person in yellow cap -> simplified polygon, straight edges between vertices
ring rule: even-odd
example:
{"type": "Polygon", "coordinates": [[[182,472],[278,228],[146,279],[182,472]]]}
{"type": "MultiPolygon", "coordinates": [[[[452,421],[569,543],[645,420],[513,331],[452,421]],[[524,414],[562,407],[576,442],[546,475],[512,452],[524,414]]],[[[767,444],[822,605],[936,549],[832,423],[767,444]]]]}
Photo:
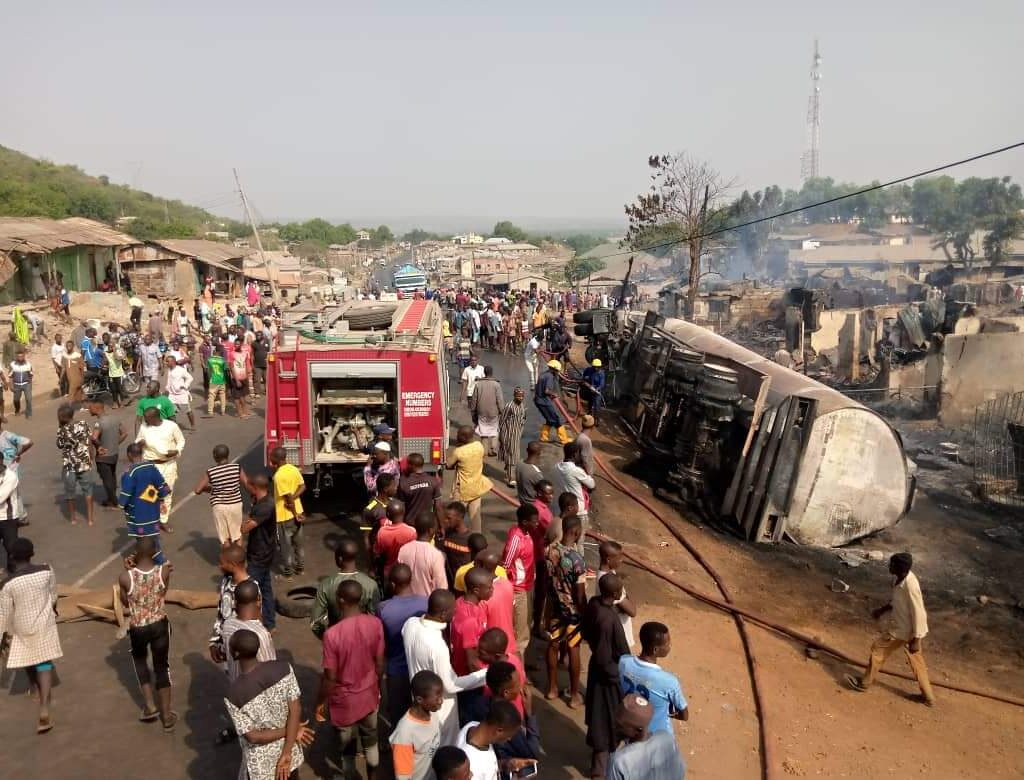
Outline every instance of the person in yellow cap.
{"type": "Polygon", "coordinates": [[[587,403],[589,411],[595,418],[595,423],[599,412],[603,407],[603,394],[606,384],[606,377],[601,360],[595,358],[583,372],[583,383],[581,389],[582,400],[587,403]]]}
{"type": "Polygon", "coordinates": [[[538,378],[535,388],[534,403],[544,420],[541,430],[540,439],[543,443],[551,441],[551,428],[555,429],[560,443],[565,444],[572,440],[565,428],[564,422],[555,404],[555,399],[559,398],[561,394],[559,379],[562,366],[558,360],[551,360],[547,363],[548,371],[538,378]]]}

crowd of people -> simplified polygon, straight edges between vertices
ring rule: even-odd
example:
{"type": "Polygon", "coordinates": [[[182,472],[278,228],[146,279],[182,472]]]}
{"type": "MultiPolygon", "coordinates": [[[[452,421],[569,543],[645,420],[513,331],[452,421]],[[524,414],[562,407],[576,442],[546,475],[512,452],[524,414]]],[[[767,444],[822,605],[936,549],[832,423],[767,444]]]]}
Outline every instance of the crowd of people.
{"type": "MultiPolygon", "coordinates": [[[[398,459],[393,429],[379,425],[362,474],[367,497],[359,537],[343,537],[334,548],[336,571],[320,575],[309,625],[322,644],[319,688],[304,693],[316,703],[304,716],[301,689],[291,664],[277,658],[275,585],[304,573],[305,481],[281,447],[269,452],[269,467],[248,474],[220,444],[193,492],[209,496],[211,525],[220,543],[221,582],[207,653],[224,671],[225,742],[236,738],[242,753],[241,778],[282,780],[295,776],[307,748],[329,727],[337,734],[341,769],[352,774],[361,753],[366,778],[380,777],[384,744],[397,779],[481,780],[542,775],[546,756],[533,685],[551,707],[583,710],[592,778],[676,780],[686,773],[671,721],[689,719],[689,707],[677,677],[661,665],[673,648],[668,626],[642,618],[643,607],[625,591],[622,545],[608,539],[599,545],[596,571],[586,565],[584,546],[595,483],[592,431],[600,408],[592,402],[577,438],[568,437],[559,410],[561,363],[553,356],[531,390],[545,423],[540,439],[523,444],[525,389],[516,387],[507,403],[492,370],[479,364],[480,334],[461,379],[464,401],[475,425],[460,427],[445,464],[455,472],[450,495],[443,496],[441,475],[429,473],[420,454],[398,459]],[[483,471],[488,457],[500,459],[519,506],[497,546],[483,532],[483,499],[493,486],[483,471]],[[543,453],[553,431],[560,439],[561,459],[545,466],[543,453]],[[590,650],[584,679],[581,648],[590,650]]],[[[101,475],[108,505],[120,506],[135,543],[116,585],[127,619],[129,644],[144,703],[138,718],[173,732],[179,717],[172,702],[171,631],[165,602],[173,567],[160,546],[161,535],[174,532],[169,517],[186,439],[176,419],[196,427],[190,399],[192,353],[175,341],[155,367],[138,356],[150,388],[138,403],[137,431],[129,432],[98,402],[89,403],[90,422],[78,418],[71,402],[60,405],[57,438],[71,523],[78,522],[78,499],[84,499],[87,523],[93,524],[92,468],[101,475]],[[127,466],[116,483],[117,455],[127,440],[127,466]]],[[[34,546],[17,532],[26,522],[18,493],[20,461],[33,442],[0,429],[0,506],[7,511],[0,523],[9,572],[0,590],[0,632],[9,635],[8,668],[25,668],[39,700],[38,733],[51,731],[50,693],[55,661],[63,656],[55,618],[56,579],[52,568],[33,562],[34,546]]],[[[229,374],[236,398],[260,390],[252,346],[262,338],[226,308],[223,318],[198,321],[211,399],[229,374]],[[248,377],[230,373],[236,362],[245,362],[248,377]]],[[[900,560],[894,606],[913,635],[872,652],[875,668],[898,646],[919,653],[924,608],[908,561],[900,560]]],[[[122,340],[103,341],[87,330],[81,345],[86,369],[108,367],[122,340]]],[[[533,342],[557,320],[540,299],[525,334],[533,342]]],[[[455,299],[448,321],[479,309],[455,299]]],[[[144,347],[166,336],[151,317],[144,347]]],[[[185,315],[177,338],[190,337],[193,323],[185,315]]],[[[501,299],[491,299],[482,310],[502,311],[501,299]]],[[[874,679],[870,672],[854,686],[865,689],[874,679]]],[[[261,328],[273,339],[272,318],[261,328]]],[[[511,308],[530,302],[522,295],[511,308]]]]}

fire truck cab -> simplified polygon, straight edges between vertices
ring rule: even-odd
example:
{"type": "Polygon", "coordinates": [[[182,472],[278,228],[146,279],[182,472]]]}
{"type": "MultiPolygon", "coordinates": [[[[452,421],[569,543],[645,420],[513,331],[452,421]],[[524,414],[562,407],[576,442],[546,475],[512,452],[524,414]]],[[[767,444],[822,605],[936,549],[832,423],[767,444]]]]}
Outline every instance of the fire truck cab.
{"type": "Polygon", "coordinates": [[[394,454],[402,458],[420,452],[429,471],[442,468],[448,441],[449,381],[442,334],[443,313],[437,302],[430,300],[407,300],[387,303],[372,301],[350,303],[321,314],[315,323],[306,322],[280,330],[277,345],[268,357],[265,441],[267,454],[278,445],[285,448],[288,461],[313,478],[313,492],[332,486],[338,473],[365,466],[374,438],[373,427],[383,423],[395,429],[392,442],[394,454]]]}

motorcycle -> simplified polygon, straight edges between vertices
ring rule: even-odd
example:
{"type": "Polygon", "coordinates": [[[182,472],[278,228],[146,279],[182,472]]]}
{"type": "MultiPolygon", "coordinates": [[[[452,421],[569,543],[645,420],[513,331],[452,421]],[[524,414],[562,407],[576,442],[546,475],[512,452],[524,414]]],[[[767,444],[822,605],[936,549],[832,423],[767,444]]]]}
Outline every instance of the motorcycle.
{"type": "MultiPolygon", "coordinates": [[[[86,400],[89,401],[101,398],[105,395],[111,395],[109,377],[104,373],[97,373],[86,374],[81,390],[86,400]]],[[[141,380],[135,370],[127,368],[121,379],[121,395],[127,398],[137,395],[141,388],[141,380]]]]}

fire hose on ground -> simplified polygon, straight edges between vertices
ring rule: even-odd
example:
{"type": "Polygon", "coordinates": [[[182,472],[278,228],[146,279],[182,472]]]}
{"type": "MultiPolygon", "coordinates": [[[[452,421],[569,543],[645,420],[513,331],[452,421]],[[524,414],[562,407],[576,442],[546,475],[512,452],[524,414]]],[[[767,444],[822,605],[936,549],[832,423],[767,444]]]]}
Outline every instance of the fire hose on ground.
{"type": "MultiPolygon", "coordinates": [[[[773,750],[767,738],[767,720],[756,658],[751,647],[745,624],[747,620],[756,625],[790,639],[808,648],[815,649],[853,666],[866,667],[865,663],[815,638],[771,620],[756,612],[738,607],[733,603],[727,587],[713,567],[676,526],[659,512],[657,508],[630,489],[619,479],[596,453],[593,458],[611,485],[644,508],[668,530],[713,580],[722,598],[719,599],[685,585],[663,569],[627,551],[624,556],[638,567],[660,578],[699,601],[731,615],[736,623],[747,661],[758,720],[762,775],[767,780],[774,772],[773,750]]],[[[1024,708],[1024,700],[974,688],[933,681],[932,686],[1024,708]]],[[[581,407],[577,388],[577,416],[570,415],[560,399],[555,399],[556,406],[578,433],[579,429],[577,421],[581,407]]],[[[497,488],[491,488],[496,496],[514,506],[518,506],[518,501],[497,488]]],[[[900,679],[914,681],[914,676],[903,672],[883,670],[883,674],[900,679]]],[[[595,531],[588,531],[587,535],[600,542],[610,538],[595,531]]]]}

